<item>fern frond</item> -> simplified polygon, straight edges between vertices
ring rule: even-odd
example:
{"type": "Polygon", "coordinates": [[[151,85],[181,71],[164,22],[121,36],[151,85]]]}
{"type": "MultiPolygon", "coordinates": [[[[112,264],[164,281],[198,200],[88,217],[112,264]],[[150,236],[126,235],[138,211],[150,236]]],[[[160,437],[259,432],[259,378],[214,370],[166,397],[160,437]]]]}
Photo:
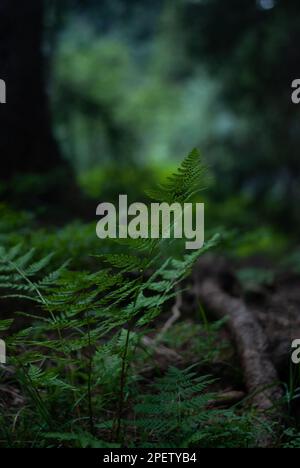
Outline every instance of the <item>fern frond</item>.
{"type": "Polygon", "coordinates": [[[188,202],[193,196],[206,188],[206,184],[207,172],[202,160],[201,156],[198,150],[194,149],[183,161],[177,172],[170,176],[165,184],[163,184],[155,190],[148,190],[147,195],[154,200],[161,202],[173,203],[177,202],[181,203],[188,202]]]}

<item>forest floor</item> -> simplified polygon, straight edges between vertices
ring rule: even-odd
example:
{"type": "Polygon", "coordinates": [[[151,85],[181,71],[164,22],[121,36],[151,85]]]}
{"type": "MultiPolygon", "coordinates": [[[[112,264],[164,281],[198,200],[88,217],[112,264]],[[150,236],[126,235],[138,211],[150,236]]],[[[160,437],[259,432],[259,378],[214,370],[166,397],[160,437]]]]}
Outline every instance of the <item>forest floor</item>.
{"type": "MultiPolygon", "coordinates": [[[[4,253],[21,245],[20,258],[21,274],[11,269],[13,294],[24,279],[22,269],[28,268],[29,274],[41,267],[51,252],[56,252],[46,265],[45,274],[50,274],[71,258],[61,283],[55,284],[55,294],[64,294],[56,304],[70,296],[65,308],[54,309],[62,323],[62,336],[76,349],[65,357],[56,335],[56,324],[44,303],[28,301],[21,297],[5,298],[9,285],[2,284],[0,338],[11,340],[15,360],[0,368],[0,446],[68,446],[108,446],[112,443],[127,446],[159,446],[168,442],[172,447],[209,446],[218,447],[261,446],[265,447],[300,446],[299,428],[300,424],[300,367],[293,364],[291,358],[293,340],[300,339],[300,275],[297,248],[290,257],[280,252],[280,258],[288,259],[285,263],[261,252],[255,253],[261,233],[254,237],[251,255],[242,256],[222,245],[199,257],[191,272],[175,289],[175,295],[164,302],[161,314],[141,328],[135,327],[129,341],[129,355],[124,359],[125,336],[130,322],[123,322],[102,338],[89,343],[90,333],[84,320],[77,323],[77,315],[66,315],[86,300],[87,311],[94,300],[93,287],[103,280],[102,253],[110,253],[111,245],[99,247],[94,225],[75,221],[60,228],[36,225],[28,215],[21,215],[4,207],[0,223],[0,235],[4,253]],[[186,389],[182,383],[187,381],[192,391],[182,403],[185,422],[169,407],[165,389],[175,384],[175,394],[178,389],[186,396],[186,389]],[[111,420],[118,410],[125,438],[112,437],[111,420]],[[150,402],[145,410],[152,412],[148,419],[143,415],[140,427],[132,422],[138,417],[138,405],[141,398],[150,402]],[[169,427],[152,427],[160,412],[166,426],[170,415],[169,427]],[[14,318],[14,322],[7,331],[1,321],[14,318]],[[122,382],[122,367],[126,369],[122,394],[119,389],[122,382]],[[26,366],[17,367],[19,357],[26,359],[26,366]],[[201,429],[196,442],[193,438],[198,425],[201,429]],[[194,412],[205,419],[194,422],[194,412]],[[186,369],[191,369],[196,375],[186,375],[186,369]],[[194,398],[201,386],[201,398],[194,398]],[[203,378],[205,385],[195,380],[203,378]],[[193,418],[187,418],[193,408],[193,418]],[[89,364],[94,372],[91,378],[89,364]],[[82,336],[87,340],[79,343],[82,336]]],[[[126,297],[111,315],[113,321],[129,303],[126,297]]],[[[6,281],[10,266],[2,262],[2,282],[6,281]]],[[[164,293],[163,289],[153,289],[146,292],[160,298],[164,293]]],[[[137,270],[129,270],[131,280],[138,276],[137,270]]],[[[28,295],[35,291],[26,279],[28,295]]],[[[92,323],[96,331],[103,318],[92,323]]],[[[112,284],[113,293],[123,289],[112,284]]],[[[270,235],[267,244],[273,246],[273,239],[270,235]]],[[[120,246],[115,246],[114,254],[120,252],[120,246]]],[[[244,242],[249,250],[248,237],[244,242]]]]}
{"type": "MultiPolygon", "coordinates": [[[[207,254],[199,260],[192,274],[185,282],[184,292],[178,294],[175,304],[171,304],[154,324],[151,331],[142,338],[142,349],[148,357],[135,360],[132,371],[140,377],[146,386],[167,370],[169,366],[184,368],[193,365],[200,375],[209,375],[216,379],[210,386],[210,390],[217,396],[208,404],[211,409],[236,407],[241,414],[253,399],[258,407],[266,395],[265,388],[259,388],[260,382],[264,382],[274,390],[273,385],[279,390],[278,401],[271,419],[276,423],[287,427],[291,424],[296,427],[300,416],[300,406],[295,396],[300,383],[297,368],[291,364],[291,344],[294,339],[300,338],[300,320],[298,311],[300,306],[300,275],[285,270],[258,278],[259,269],[271,267],[268,261],[261,256],[249,258],[245,261],[231,261],[220,255],[207,254]],[[252,317],[245,327],[239,321],[228,327],[228,321],[231,311],[231,300],[237,301],[238,307],[244,306],[252,317]],[[249,350],[242,347],[253,339],[254,354],[261,351],[263,355],[256,358],[264,362],[261,368],[249,350]],[[210,302],[208,293],[200,287],[207,282],[214,285],[214,300],[210,302]],[[257,325],[262,343],[256,343],[257,336],[252,337],[257,325]],[[256,375],[265,371],[266,361],[268,370],[272,368],[271,375],[256,375]],[[219,294],[223,298],[219,304],[216,298],[219,294]],[[235,273],[243,270],[245,276],[235,273]],[[252,384],[246,380],[255,378],[252,384]],[[274,378],[279,381],[267,381],[274,378]]],[[[0,386],[1,404],[14,414],[19,414],[26,403],[26,398],[21,388],[15,382],[13,368],[8,368],[5,381],[0,386]]],[[[273,435],[260,445],[278,445],[283,436],[281,432],[277,439],[273,435]]],[[[18,328],[24,326],[24,322],[18,322],[18,328]]],[[[261,410],[270,410],[262,405],[261,410]]]]}

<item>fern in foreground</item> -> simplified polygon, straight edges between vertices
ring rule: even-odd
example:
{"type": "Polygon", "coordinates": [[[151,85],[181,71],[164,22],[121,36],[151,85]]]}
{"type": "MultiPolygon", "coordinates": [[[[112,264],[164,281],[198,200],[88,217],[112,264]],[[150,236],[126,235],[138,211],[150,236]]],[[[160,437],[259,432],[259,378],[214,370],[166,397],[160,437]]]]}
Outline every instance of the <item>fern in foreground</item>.
{"type": "MultiPolygon", "coordinates": [[[[108,254],[95,256],[100,266],[99,271],[72,271],[66,264],[51,272],[52,254],[48,254],[37,260],[35,250],[26,250],[20,245],[6,249],[0,248],[0,287],[6,300],[30,300],[36,307],[24,314],[31,321],[31,325],[21,330],[8,340],[10,362],[14,367],[17,384],[25,395],[25,407],[20,417],[32,421],[30,438],[36,446],[48,446],[53,438],[67,445],[98,445],[109,444],[122,445],[126,439],[127,422],[125,416],[138,392],[139,380],[133,369],[133,363],[143,335],[172,301],[200,255],[218,244],[217,234],[205,244],[201,250],[181,254],[175,244],[174,255],[166,256],[166,243],[173,241],[155,239],[147,241],[143,239],[116,241],[119,249],[108,254]]],[[[152,432],[157,444],[168,434],[168,439],[162,443],[188,445],[201,440],[203,426],[215,413],[206,409],[213,395],[205,394],[209,378],[196,376],[191,370],[181,371],[172,368],[153,388],[154,394],[146,400],[146,405],[136,407],[139,413],[163,415],[165,420],[158,418],[145,441],[152,439],[152,432]],[[180,441],[176,435],[180,427],[180,441]]],[[[160,191],[159,199],[166,202],[177,201],[183,203],[203,189],[204,168],[198,153],[194,150],[186,159],[177,172],[160,191]]],[[[6,426],[13,435],[8,442],[12,446],[23,437],[24,425],[19,419],[15,425],[13,418],[6,426]]]]}

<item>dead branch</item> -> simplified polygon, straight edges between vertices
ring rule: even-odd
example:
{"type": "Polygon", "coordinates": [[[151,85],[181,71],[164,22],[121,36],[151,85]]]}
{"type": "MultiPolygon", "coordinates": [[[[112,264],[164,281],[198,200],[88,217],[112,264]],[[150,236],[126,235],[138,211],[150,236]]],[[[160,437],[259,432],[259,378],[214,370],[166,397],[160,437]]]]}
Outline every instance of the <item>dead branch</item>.
{"type": "Polygon", "coordinates": [[[182,307],[182,293],[178,292],[176,296],[175,304],[173,305],[171,315],[164,325],[161,330],[157,335],[155,339],[156,341],[157,342],[162,341],[161,340],[165,334],[181,316],[180,308],[182,307]]]}

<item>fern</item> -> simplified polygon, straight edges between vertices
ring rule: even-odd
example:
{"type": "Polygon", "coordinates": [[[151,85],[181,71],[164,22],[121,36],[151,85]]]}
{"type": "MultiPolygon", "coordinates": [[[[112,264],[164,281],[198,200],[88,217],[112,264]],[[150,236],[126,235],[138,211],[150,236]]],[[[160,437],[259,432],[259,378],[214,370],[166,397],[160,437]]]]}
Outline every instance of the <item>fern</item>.
{"type": "Polygon", "coordinates": [[[24,299],[30,299],[37,302],[43,303],[46,301],[43,297],[42,291],[46,286],[48,287],[56,281],[66,264],[58,269],[43,277],[40,276],[49,265],[53,256],[53,252],[36,261],[34,259],[35,253],[35,249],[31,249],[23,254],[22,249],[22,245],[20,244],[6,250],[3,246],[0,249],[0,288],[10,292],[4,297],[12,297],[24,299]]]}
{"type": "Polygon", "coordinates": [[[210,400],[214,397],[212,393],[203,393],[212,382],[212,379],[207,376],[198,377],[194,371],[190,368],[184,370],[180,370],[171,366],[166,374],[150,386],[151,393],[140,396],[141,403],[135,406],[135,410],[137,417],[136,424],[138,428],[144,432],[144,437],[149,438],[149,433],[153,434],[153,442],[164,447],[175,447],[178,442],[178,431],[180,431],[181,437],[180,446],[182,446],[183,441],[194,433],[202,422],[206,421],[213,416],[212,412],[206,410],[210,400]]]}
{"type": "Polygon", "coordinates": [[[196,148],[183,160],[181,165],[173,175],[169,177],[166,183],[153,190],[148,190],[147,193],[151,198],[157,201],[171,203],[178,202],[180,203],[187,202],[196,194],[205,189],[207,176],[207,172],[199,152],[196,148]]]}
{"type": "MultiPolygon", "coordinates": [[[[92,438],[85,443],[93,445],[96,427],[101,431],[101,440],[114,440],[117,445],[123,441],[126,424],[124,414],[139,379],[133,377],[133,362],[143,334],[177,293],[199,256],[218,245],[219,239],[217,235],[206,243],[202,249],[180,255],[176,248],[176,255],[165,256],[167,240],[122,239],[116,241],[118,248],[114,252],[93,256],[99,264],[98,271],[71,271],[66,263],[59,268],[51,268],[55,257],[47,252],[39,258],[35,249],[26,249],[21,245],[0,248],[0,287],[4,297],[12,299],[28,299],[35,302],[36,310],[23,313],[30,321],[30,326],[21,330],[9,339],[11,362],[18,370],[18,376],[28,394],[28,411],[38,407],[35,432],[46,436],[80,444],[81,436],[89,431],[92,438]],[[82,411],[85,416],[79,432],[74,433],[72,423],[82,411]],[[102,417],[102,424],[97,420],[95,406],[102,417]],[[72,415],[71,421],[67,425],[64,415],[72,415]],[[56,406],[60,408],[60,415],[54,410],[56,406]],[[100,398],[99,387],[102,391],[100,398]]],[[[163,425],[167,426],[168,443],[175,443],[179,425],[182,429],[183,440],[187,440],[194,434],[200,423],[208,420],[215,413],[205,410],[212,395],[204,393],[211,380],[207,377],[198,377],[190,368],[183,372],[172,367],[167,375],[154,384],[153,391],[136,410],[140,414],[144,414],[144,424],[152,424],[151,432],[158,438],[163,435],[163,425]],[[159,416],[150,422],[148,416],[153,413],[159,416]]],[[[169,202],[190,200],[203,186],[205,171],[198,151],[193,151],[184,161],[179,169],[159,191],[157,199],[169,202]]]]}
{"type": "MultiPolygon", "coordinates": [[[[247,414],[243,417],[236,415],[232,410],[216,409],[211,407],[212,402],[216,399],[216,395],[208,390],[214,381],[209,375],[198,376],[192,366],[186,369],[181,370],[171,366],[164,376],[160,378],[154,383],[150,385],[149,393],[140,396],[140,402],[135,407],[136,418],[133,423],[142,435],[141,446],[164,448],[175,447],[186,448],[196,446],[200,448],[211,447],[241,447],[254,446],[258,437],[262,434],[263,428],[257,426],[254,415],[247,414]]],[[[129,426],[133,422],[127,421],[129,426]]]]}

